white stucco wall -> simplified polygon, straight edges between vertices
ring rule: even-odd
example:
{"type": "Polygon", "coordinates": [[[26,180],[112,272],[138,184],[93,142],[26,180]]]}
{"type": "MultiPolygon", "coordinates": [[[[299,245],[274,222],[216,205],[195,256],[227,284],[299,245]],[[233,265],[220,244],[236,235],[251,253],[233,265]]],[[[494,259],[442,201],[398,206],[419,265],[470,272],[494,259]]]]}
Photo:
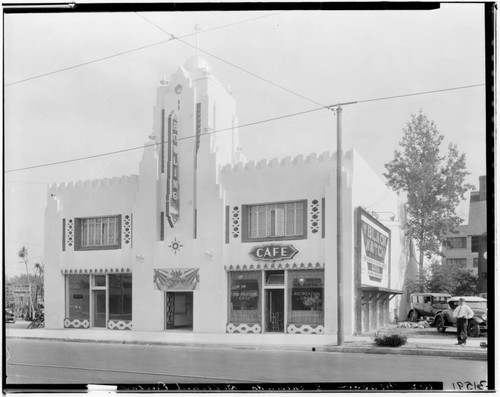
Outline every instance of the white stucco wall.
{"type": "Polygon", "coordinates": [[[46,328],[62,328],[65,314],[65,278],[60,271],[98,270],[105,272],[109,269],[122,269],[130,268],[132,263],[132,250],[133,240],[125,244],[122,236],[121,249],[82,251],[75,250],[75,244],[69,244],[67,230],[63,230],[63,218],[67,222],[76,218],[95,217],[121,215],[123,224],[123,216],[132,214],[133,205],[138,186],[138,176],[125,176],[120,178],[101,179],[89,181],[56,185],[50,185],[48,189],[48,204],[45,221],[46,238],[45,245],[46,276],[44,280],[46,311],[46,328]]]}

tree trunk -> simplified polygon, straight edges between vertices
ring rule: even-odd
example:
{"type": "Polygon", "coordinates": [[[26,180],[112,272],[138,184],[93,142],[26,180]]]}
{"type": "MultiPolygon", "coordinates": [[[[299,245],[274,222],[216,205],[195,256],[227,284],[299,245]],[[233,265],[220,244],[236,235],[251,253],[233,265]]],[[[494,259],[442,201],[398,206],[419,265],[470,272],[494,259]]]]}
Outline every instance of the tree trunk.
{"type": "Polygon", "coordinates": [[[422,249],[419,249],[419,292],[424,292],[424,279],[425,281],[424,274],[424,268],[423,264],[424,260],[424,254],[422,249]]]}
{"type": "Polygon", "coordinates": [[[423,248],[424,244],[424,230],[423,219],[421,222],[421,230],[419,245],[418,243],[419,249],[419,261],[418,265],[419,269],[419,292],[424,292],[424,252],[423,248]]]}

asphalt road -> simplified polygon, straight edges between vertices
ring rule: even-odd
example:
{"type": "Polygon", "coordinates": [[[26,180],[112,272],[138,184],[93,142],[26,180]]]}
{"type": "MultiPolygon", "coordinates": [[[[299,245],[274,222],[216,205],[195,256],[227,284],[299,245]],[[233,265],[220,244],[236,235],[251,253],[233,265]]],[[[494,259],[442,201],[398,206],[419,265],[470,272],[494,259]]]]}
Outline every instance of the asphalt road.
{"type": "Polygon", "coordinates": [[[251,383],[272,382],[285,383],[338,382],[444,382],[444,389],[451,390],[457,387],[457,382],[475,382],[486,381],[487,365],[486,361],[449,357],[395,355],[284,351],[283,352],[235,348],[221,349],[163,346],[71,342],[7,338],[6,343],[6,364],[7,386],[17,384],[153,384],[160,382],[169,383],[251,383]]]}

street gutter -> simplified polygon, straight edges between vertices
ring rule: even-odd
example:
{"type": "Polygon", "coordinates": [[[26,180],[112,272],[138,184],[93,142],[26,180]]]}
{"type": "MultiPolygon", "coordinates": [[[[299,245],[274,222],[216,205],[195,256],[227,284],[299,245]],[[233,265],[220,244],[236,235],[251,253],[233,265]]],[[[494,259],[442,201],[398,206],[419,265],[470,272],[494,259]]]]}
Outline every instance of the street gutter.
{"type": "Polygon", "coordinates": [[[314,346],[292,345],[274,345],[269,344],[261,345],[230,344],[226,343],[202,343],[151,341],[101,340],[78,338],[61,338],[28,336],[8,336],[7,339],[25,339],[80,343],[126,344],[132,345],[163,346],[198,348],[226,349],[282,351],[301,351],[335,353],[381,354],[415,355],[424,356],[431,356],[464,357],[482,360],[487,360],[487,349],[481,350],[470,350],[466,348],[454,349],[446,349],[441,347],[431,348],[419,346],[411,347],[399,347],[395,348],[385,347],[379,347],[372,344],[367,344],[363,346],[348,346],[324,345],[314,346]]]}

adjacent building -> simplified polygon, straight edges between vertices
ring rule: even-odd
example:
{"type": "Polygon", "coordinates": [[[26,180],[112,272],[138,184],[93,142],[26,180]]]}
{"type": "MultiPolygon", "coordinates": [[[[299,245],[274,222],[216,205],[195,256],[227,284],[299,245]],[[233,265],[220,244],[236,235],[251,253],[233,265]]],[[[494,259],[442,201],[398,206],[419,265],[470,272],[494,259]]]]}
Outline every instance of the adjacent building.
{"type": "Polygon", "coordinates": [[[454,231],[447,236],[446,243],[443,247],[443,261],[448,264],[452,264],[458,266],[462,266],[473,271],[479,276],[479,293],[483,294],[487,292],[487,228],[486,217],[487,211],[486,202],[486,176],[480,176],[479,181],[479,191],[471,192],[469,206],[469,210],[468,223],[457,227],[454,231]]]}
{"type": "MultiPolygon", "coordinates": [[[[239,149],[238,122],[234,97],[212,73],[204,58],[192,57],[169,80],[160,82],[153,113],[154,131],[145,144],[138,175],[49,185],[45,222],[45,304],[47,328],[98,328],[158,331],[167,333],[180,329],[206,333],[238,333],[337,334],[337,270],[336,155],[329,153],[247,162],[239,149]]],[[[409,258],[407,239],[403,233],[404,207],[398,195],[391,191],[354,149],[343,153],[343,257],[342,304],[345,334],[363,333],[393,320],[409,258]]]]}

